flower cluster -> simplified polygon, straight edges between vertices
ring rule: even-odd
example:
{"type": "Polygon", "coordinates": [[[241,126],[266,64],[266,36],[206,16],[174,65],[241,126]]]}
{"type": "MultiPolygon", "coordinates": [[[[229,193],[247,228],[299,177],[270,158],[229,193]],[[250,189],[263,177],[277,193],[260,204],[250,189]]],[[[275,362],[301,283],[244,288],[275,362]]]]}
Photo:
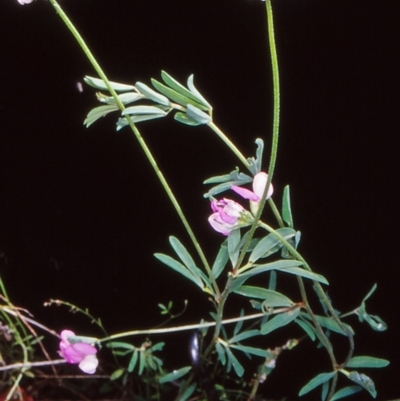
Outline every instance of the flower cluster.
{"type": "Polygon", "coordinates": [[[94,374],[98,365],[98,360],[96,356],[97,350],[94,346],[88,343],[83,341],[71,342],[70,338],[75,337],[75,333],[69,330],[63,330],[61,333],[61,338],[59,354],[70,364],[79,364],[79,368],[84,372],[90,374],[94,374]]]}
{"type": "Polygon", "coordinates": [[[231,231],[237,228],[246,226],[251,224],[253,220],[251,214],[238,203],[232,200],[224,198],[218,201],[214,199],[211,203],[211,207],[214,213],[208,218],[209,222],[213,229],[225,235],[229,235],[231,231]]]}
{"type": "MultiPolygon", "coordinates": [[[[237,186],[232,186],[231,189],[244,198],[250,200],[250,207],[251,213],[244,208],[238,203],[232,200],[224,198],[220,200],[213,199],[211,202],[211,206],[213,213],[208,220],[213,229],[220,233],[227,236],[235,229],[246,226],[251,225],[258,210],[259,204],[262,198],[268,179],[268,174],[261,172],[254,176],[253,185],[253,191],[237,186]]],[[[273,188],[270,184],[266,198],[269,199],[273,193],[273,188]]]]}

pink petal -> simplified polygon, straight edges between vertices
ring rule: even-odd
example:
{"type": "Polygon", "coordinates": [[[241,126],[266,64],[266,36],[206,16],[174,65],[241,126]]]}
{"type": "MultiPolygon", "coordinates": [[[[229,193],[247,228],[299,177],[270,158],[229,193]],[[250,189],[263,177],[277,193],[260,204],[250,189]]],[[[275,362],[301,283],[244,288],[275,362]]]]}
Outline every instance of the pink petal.
{"type": "Polygon", "coordinates": [[[70,337],[74,337],[75,335],[75,333],[73,331],[69,330],[63,330],[60,335],[60,336],[63,341],[67,341],[68,343],[68,338],[70,337]]]}
{"type": "Polygon", "coordinates": [[[220,217],[219,213],[213,213],[208,219],[209,222],[213,229],[218,232],[226,236],[228,236],[232,230],[233,228],[229,226],[229,224],[221,220],[220,217]]]}
{"type": "Polygon", "coordinates": [[[97,353],[97,349],[93,346],[87,343],[81,342],[71,345],[71,346],[75,351],[80,353],[83,355],[92,355],[97,353]]]}
{"type": "Polygon", "coordinates": [[[231,186],[231,189],[237,193],[241,196],[246,199],[249,199],[253,201],[259,201],[260,199],[260,197],[258,196],[253,192],[245,188],[243,188],[239,186],[231,186]]]}
{"type": "Polygon", "coordinates": [[[68,363],[73,364],[80,363],[85,356],[85,354],[80,353],[75,350],[70,346],[68,347],[60,350],[60,354],[68,363]]]}

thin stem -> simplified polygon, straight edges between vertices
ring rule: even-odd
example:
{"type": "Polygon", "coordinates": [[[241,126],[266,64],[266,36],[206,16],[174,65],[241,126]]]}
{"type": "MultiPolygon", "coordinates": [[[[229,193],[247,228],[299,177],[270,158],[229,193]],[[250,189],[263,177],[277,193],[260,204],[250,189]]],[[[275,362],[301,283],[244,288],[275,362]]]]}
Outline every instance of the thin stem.
{"type": "MultiPolygon", "coordinates": [[[[165,328],[154,329],[136,330],[120,333],[98,340],[100,342],[104,342],[130,336],[142,335],[155,334],[159,334],[192,330],[211,327],[215,327],[217,324],[217,322],[203,322],[205,323],[194,324],[165,328]]],[[[235,323],[241,321],[245,321],[264,317],[267,314],[263,313],[255,314],[228,319],[222,320],[220,324],[230,324],[235,323]]],[[[273,313],[281,313],[285,310],[275,309],[273,313]]]]}
{"type": "MultiPolygon", "coordinates": [[[[354,349],[354,340],[353,335],[344,325],[337,314],[329,300],[327,296],[320,283],[316,281],[313,281],[314,287],[317,294],[319,298],[321,303],[327,308],[331,316],[334,320],[339,326],[346,334],[348,338],[349,342],[349,351],[347,356],[344,362],[339,366],[345,366],[352,356],[354,349]]],[[[296,259],[302,262],[305,269],[312,272],[311,268],[299,252],[282,236],[271,227],[264,223],[259,222],[259,226],[263,228],[275,236],[288,250],[291,255],[296,259]]]]}
{"type": "Polygon", "coordinates": [[[250,164],[244,156],[228,137],[213,123],[215,122],[210,122],[208,125],[217,135],[232,151],[238,158],[247,169],[249,169],[250,164]]]}
{"type": "Polygon", "coordinates": [[[323,344],[326,349],[331,360],[332,366],[337,367],[337,362],[333,350],[332,344],[331,343],[323,331],[321,326],[318,322],[314,314],[308,301],[307,295],[305,289],[304,283],[302,277],[297,276],[297,278],[303,302],[304,302],[304,306],[312,320],[314,325],[320,336],[320,340],[323,344]]]}
{"type": "MultiPolygon", "coordinates": [[[[280,103],[280,95],[279,68],[276,47],[274,29],[273,14],[270,0],[266,0],[266,7],[268,36],[272,70],[273,92],[273,115],[272,140],[269,166],[268,169],[268,178],[261,201],[259,203],[259,207],[249,233],[247,240],[242,249],[237,263],[236,268],[239,268],[244,259],[248,248],[264,209],[266,201],[266,197],[273,177],[276,163],[278,148],[279,137],[280,103]]],[[[269,202],[273,211],[276,216],[280,216],[273,202],[269,202]]],[[[283,223],[281,219],[277,220],[283,223]]]]}
{"type": "Polygon", "coordinates": [[[268,203],[280,227],[284,227],[284,223],[279,211],[274,202],[272,198],[268,198],[268,203]]]}
{"type": "MultiPolygon", "coordinates": [[[[128,122],[134,134],[147,158],[154,170],[160,182],[168,196],[190,237],[195,248],[203,264],[212,283],[215,293],[219,296],[219,290],[211,271],[211,269],[195,235],[169,185],[157,164],[151,152],[137,128],[133,123],[130,117],[126,116],[128,122]]],[[[111,86],[107,77],[88,47],[82,37],[68,17],[59,5],[56,0],[49,0],[52,5],[60,17],[71,32],[96,71],[101,79],[103,80],[115,101],[121,111],[125,110],[125,107],[119,99],[117,94],[111,86]]]]}
{"type": "Polygon", "coordinates": [[[279,135],[280,111],[280,87],[279,68],[276,48],[273,15],[271,1],[267,0],[266,3],[266,7],[268,27],[268,35],[272,69],[273,89],[273,102],[274,106],[273,111],[273,124],[272,139],[270,161],[268,171],[268,179],[266,187],[266,193],[268,193],[268,187],[272,180],[275,168],[278,149],[279,135]]]}
{"type": "Polygon", "coordinates": [[[64,359],[59,359],[57,360],[51,360],[36,362],[34,362],[16,363],[0,367],[0,371],[12,370],[17,369],[23,368],[28,369],[34,367],[45,366],[59,364],[64,364],[68,362],[64,359]]]}
{"type": "Polygon", "coordinates": [[[331,387],[328,395],[326,399],[327,401],[331,400],[333,396],[335,393],[337,385],[338,377],[338,373],[335,373],[337,374],[333,377],[331,387]]]}

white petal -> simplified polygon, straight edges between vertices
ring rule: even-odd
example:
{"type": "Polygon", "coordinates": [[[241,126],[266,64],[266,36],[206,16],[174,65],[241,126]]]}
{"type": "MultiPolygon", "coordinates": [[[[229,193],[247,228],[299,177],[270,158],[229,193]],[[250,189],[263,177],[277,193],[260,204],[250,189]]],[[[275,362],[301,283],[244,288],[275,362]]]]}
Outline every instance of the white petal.
{"type": "Polygon", "coordinates": [[[99,362],[96,356],[97,355],[87,355],[79,364],[79,368],[84,372],[90,374],[96,373],[95,372],[99,362]]]}

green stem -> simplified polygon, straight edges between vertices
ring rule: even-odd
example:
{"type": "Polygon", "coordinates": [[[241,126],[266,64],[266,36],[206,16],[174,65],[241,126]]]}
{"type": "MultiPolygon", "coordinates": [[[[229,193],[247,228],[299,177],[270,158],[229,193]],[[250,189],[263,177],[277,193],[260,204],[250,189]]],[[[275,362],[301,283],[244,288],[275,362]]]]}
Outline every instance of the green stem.
{"type": "MultiPolygon", "coordinates": [[[[339,366],[345,366],[352,356],[354,349],[354,341],[353,334],[345,327],[334,309],[327,296],[320,283],[316,281],[313,281],[314,287],[317,294],[321,302],[326,308],[329,312],[331,316],[334,320],[339,326],[346,334],[348,338],[349,342],[349,351],[347,356],[344,362],[339,366]]],[[[259,226],[263,228],[272,234],[287,248],[289,252],[295,259],[300,261],[303,263],[303,267],[308,271],[312,271],[311,267],[310,267],[306,261],[298,251],[282,236],[271,227],[264,223],[259,222],[259,226]]],[[[335,365],[334,368],[338,368],[335,365]]]]}
{"type": "Polygon", "coordinates": [[[272,180],[275,168],[278,149],[280,114],[280,91],[279,68],[276,48],[274,28],[273,13],[270,0],[266,0],[266,7],[268,27],[268,35],[272,69],[273,89],[273,102],[274,106],[273,111],[273,123],[272,140],[270,160],[268,171],[268,180],[265,193],[268,193],[268,187],[272,180]]]}
{"type": "MultiPolygon", "coordinates": [[[[130,336],[168,333],[199,329],[203,328],[214,327],[218,324],[215,322],[203,322],[205,323],[194,324],[165,328],[154,329],[138,330],[129,331],[109,336],[97,341],[104,342],[130,336]]],[[[264,317],[267,315],[264,313],[258,313],[250,315],[227,319],[220,322],[223,324],[229,324],[236,323],[240,321],[250,320],[264,317]]],[[[281,313],[281,310],[275,310],[274,313],[281,313]]]]}
{"type": "Polygon", "coordinates": [[[321,326],[318,322],[314,314],[308,301],[307,295],[305,289],[304,283],[302,277],[297,276],[297,278],[303,302],[304,302],[304,306],[313,322],[314,326],[318,332],[320,340],[323,344],[327,351],[331,361],[333,367],[337,367],[337,362],[333,351],[333,347],[331,343],[325,334],[321,326]]]}
{"type": "Polygon", "coordinates": [[[272,198],[268,198],[268,203],[278,223],[279,227],[284,227],[284,223],[279,211],[274,202],[272,198]]]}
{"type": "MultiPolygon", "coordinates": [[[[195,235],[170,187],[158,166],[150,150],[144,140],[139,131],[133,123],[129,116],[126,116],[128,122],[134,134],[147,158],[154,170],[160,182],[167,194],[188,233],[213,285],[214,290],[217,295],[219,295],[219,290],[211,271],[211,269],[195,235]]],[[[121,111],[125,110],[125,107],[119,99],[117,94],[111,86],[107,77],[88,47],[82,37],[68,17],[59,5],[56,0],[49,0],[52,5],[60,17],[71,32],[95,70],[106,85],[109,91],[115,100],[118,106],[121,111]]]]}
{"type": "Polygon", "coordinates": [[[217,135],[228,147],[234,153],[247,169],[249,169],[249,163],[242,153],[240,151],[228,137],[213,123],[215,122],[210,122],[208,125],[217,135]]]}
{"type": "Polygon", "coordinates": [[[338,373],[336,373],[336,375],[332,378],[332,382],[329,393],[326,399],[328,401],[330,401],[335,393],[337,385],[338,377],[338,373]]]}
{"type": "MultiPolygon", "coordinates": [[[[242,249],[236,265],[236,269],[233,270],[233,274],[243,261],[263,211],[266,203],[266,198],[274,173],[276,162],[278,149],[279,135],[280,102],[280,94],[279,71],[278,61],[276,47],[274,29],[273,14],[270,0],[266,0],[266,7],[268,31],[268,36],[270,53],[272,70],[273,90],[273,116],[272,139],[270,158],[268,170],[268,179],[264,191],[262,199],[259,203],[259,207],[248,235],[247,240],[242,249]]],[[[273,202],[269,202],[276,217],[279,216],[278,222],[283,223],[278,211],[273,202]]]]}

